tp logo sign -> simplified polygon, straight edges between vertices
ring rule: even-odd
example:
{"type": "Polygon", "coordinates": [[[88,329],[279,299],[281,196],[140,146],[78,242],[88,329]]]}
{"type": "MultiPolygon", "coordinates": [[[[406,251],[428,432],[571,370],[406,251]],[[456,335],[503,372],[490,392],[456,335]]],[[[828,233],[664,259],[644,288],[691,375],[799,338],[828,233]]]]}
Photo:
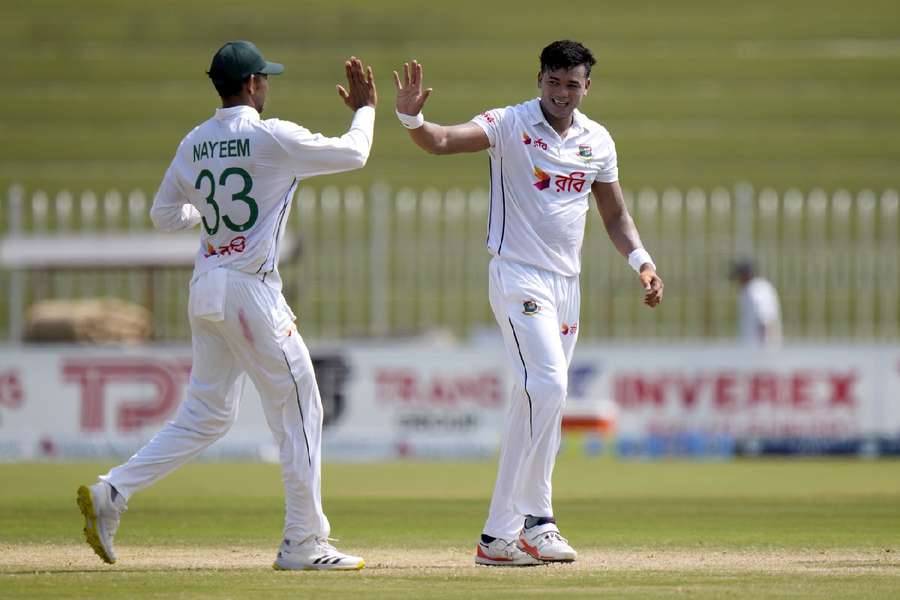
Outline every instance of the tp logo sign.
{"type": "Polygon", "coordinates": [[[80,389],[80,428],[86,432],[100,432],[106,429],[105,416],[108,402],[115,405],[115,427],[120,431],[127,432],[164,421],[178,406],[191,368],[191,359],[159,360],[143,357],[142,358],[72,359],[63,362],[62,375],[64,382],[77,384],[80,389]],[[110,388],[114,385],[125,384],[151,388],[150,393],[136,398],[110,397],[110,388]]]}

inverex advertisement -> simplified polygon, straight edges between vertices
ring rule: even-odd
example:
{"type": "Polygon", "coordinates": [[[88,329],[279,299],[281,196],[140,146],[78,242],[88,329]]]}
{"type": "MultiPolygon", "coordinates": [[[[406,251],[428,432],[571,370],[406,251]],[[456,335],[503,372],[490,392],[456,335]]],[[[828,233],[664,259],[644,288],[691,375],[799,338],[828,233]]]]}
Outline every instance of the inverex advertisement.
{"type": "MultiPolygon", "coordinates": [[[[845,347],[841,346],[792,347],[770,354],[729,346],[616,347],[584,344],[578,348],[569,373],[569,393],[564,422],[594,425],[613,443],[709,435],[744,448],[788,447],[797,440],[816,440],[811,451],[836,445],[854,452],[868,440],[885,440],[900,447],[900,346],[845,347]]],[[[489,458],[497,450],[512,383],[501,346],[441,347],[399,344],[312,351],[325,409],[325,458],[335,460],[374,460],[398,457],[439,458],[489,458]]],[[[190,349],[185,346],[161,348],[96,348],[51,346],[0,348],[0,460],[59,458],[128,457],[171,417],[183,397],[190,370],[190,349]]],[[[233,430],[206,452],[206,458],[275,460],[277,456],[253,386],[247,385],[233,430]]]]}
{"type": "Polygon", "coordinates": [[[896,449],[900,435],[900,347],[847,347],[839,346],[788,348],[779,352],[765,353],[742,348],[662,348],[656,351],[630,350],[607,351],[593,347],[577,354],[570,376],[570,394],[580,392],[586,404],[606,397],[616,409],[616,429],[620,439],[669,438],[687,433],[725,438],[747,451],[783,448],[783,453],[815,453],[817,449],[844,447],[844,453],[855,453],[868,440],[895,440],[888,445],[896,449]],[[571,388],[578,372],[585,381],[581,390],[571,388]]]}

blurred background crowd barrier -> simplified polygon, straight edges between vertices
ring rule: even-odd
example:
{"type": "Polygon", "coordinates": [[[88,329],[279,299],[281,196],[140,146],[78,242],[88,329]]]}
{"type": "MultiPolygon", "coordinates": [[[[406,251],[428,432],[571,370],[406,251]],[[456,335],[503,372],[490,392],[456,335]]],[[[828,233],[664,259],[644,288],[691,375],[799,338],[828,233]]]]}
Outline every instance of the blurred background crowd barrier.
{"type": "MultiPolygon", "coordinates": [[[[581,338],[591,340],[654,339],[676,341],[735,338],[737,288],[727,275],[735,257],[755,257],[758,272],[772,281],[780,293],[787,341],[897,341],[900,334],[900,226],[897,190],[846,192],[755,189],[745,183],[732,188],[625,191],[628,204],[666,282],[666,304],[654,312],[641,307],[638,281],[609,241],[593,206],[583,250],[581,338]]],[[[487,300],[485,231],[489,198],[485,189],[392,189],[383,183],[370,189],[303,186],[298,191],[287,228],[288,244],[281,266],[287,299],[297,308],[302,333],[312,341],[433,336],[466,342],[494,332],[495,324],[487,300]]],[[[49,299],[116,297],[151,310],[152,340],[188,341],[186,289],[200,235],[195,231],[171,235],[153,233],[147,216],[151,196],[142,190],[48,194],[14,185],[0,205],[8,220],[8,230],[0,242],[0,286],[9,291],[0,298],[0,335],[12,342],[23,339],[27,307],[49,299]]]]}
{"type": "MultiPolygon", "coordinates": [[[[900,346],[819,344],[794,346],[769,352],[726,344],[604,344],[581,342],[570,367],[567,400],[562,425],[568,447],[592,455],[612,453],[626,459],[688,458],[702,460],[764,455],[848,455],[870,458],[900,454],[900,346]]],[[[490,458],[496,451],[511,396],[512,377],[500,341],[475,345],[387,342],[311,348],[325,410],[325,452],[328,459],[357,461],[399,458],[490,458]]],[[[0,346],[0,460],[127,457],[150,438],[180,405],[191,367],[190,346],[182,344],[171,346],[0,346]]],[[[206,458],[274,460],[277,456],[253,385],[245,385],[236,424],[226,437],[205,452],[206,458]]]]}
{"type": "MultiPolygon", "coordinates": [[[[352,117],[335,92],[345,58],[354,54],[373,66],[380,93],[373,152],[365,169],[302,182],[292,207],[281,267],[287,296],[313,353],[327,409],[327,456],[362,460],[398,456],[485,456],[494,452],[510,383],[486,289],[487,158],[483,153],[439,158],[421,153],[394,117],[391,72],[413,58],[425,64],[425,84],[434,88],[425,115],[437,123],[460,123],[483,111],[535,98],[539,50],[554,39],[581,40],[598,58],[582,111],[608,128],[615,140],[628,205],[667,285],[664,304],[646,310],[635,275],[612,247],[592,206],[583,253],[581,337],[571,370],[566,428],[588,436],[584,451],[614,450],[624,457],[839,453],[869,456],[897,454],[900,444],[900,224],[900,4],[875,0],[574,2],[563,10],[538,0],[411,2],[404,0],[268,0],[257,7],[234,1],[6,0],[0,7],[0,38],[8,84],[0,98],[0,434],[0,458],[125,456],[158,428],[180,401],[189,367],[187,287],[199,233],[161,234],[149,227],[148,207],[179,140],[219,105],[206,74],[212,54],[225,40],[252,39],[267,57],[287,66],[273,81],[263,116],[287,119],[330,136],[345,131],[352,117]],[[739,289],[728,277],[732,262],[749,257],[780,294],[785,346],[765,351],[737,345],[739,289]],[[39,345],[55,334],[61,340],[128,344],[39,345]]],[[[235,431],[212,451],[222,456],[271,457],[255,400],[247,398],[235,431]]]]}

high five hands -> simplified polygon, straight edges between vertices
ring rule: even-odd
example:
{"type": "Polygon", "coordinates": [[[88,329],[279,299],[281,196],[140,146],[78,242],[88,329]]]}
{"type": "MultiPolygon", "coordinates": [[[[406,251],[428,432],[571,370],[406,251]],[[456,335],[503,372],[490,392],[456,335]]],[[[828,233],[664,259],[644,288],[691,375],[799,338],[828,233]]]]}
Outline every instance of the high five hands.
{"type": "Polygon", "coordinates": [[[395,85],[397,93],[396,104],[396,109],[399,113],[412,116],[418,115],[433,90],[429,88],[422,90],[422,65],[415,60],[410,63],[404,63],[403,70],[403,79],[402,83],[397,71],[393,72],[395,85]]]}
{"type": "Polygon", "coordinates": [[[377,93],[371,65],[364,70],[362,62],[356,56],[352,56],[345,63],[345,68],[348,85],[348,90],[338,83],[337,90],[344,102],[351,110],[355,111],[364,106],[377,107],[377,93]]]}

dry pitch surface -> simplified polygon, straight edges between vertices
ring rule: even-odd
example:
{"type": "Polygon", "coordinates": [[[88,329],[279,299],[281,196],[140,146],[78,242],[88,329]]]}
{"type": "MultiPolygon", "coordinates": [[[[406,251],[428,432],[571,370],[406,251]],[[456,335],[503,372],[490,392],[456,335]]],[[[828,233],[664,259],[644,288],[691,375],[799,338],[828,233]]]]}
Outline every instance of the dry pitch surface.
{"type": "MultiPolygon", "coordinates": [[[[674,572],[693,571],[708,572],[713,571],[753,573],[814,573],[823,574],[880,573],[900,576],[900,553],[889,550],[855,551],[827,550],[791,551],[780,550],[760,551],[711,550],[702,552],[687,550],[617,550],[584,550],[575,563],[548,565],[535,568],[554,572],[653,571],[674,572]]],[[[122,547],[117,549],[119,558],[115,565],[103,565],[87,545],[0,544],[0,573],[75,571],[144,571],[269,569],[274,555],[272,548],[164,547],[122,547]]],[[[436,548],[423,551],[384,547],[368,549],[364,554],[367,562],[365,573],[371,576],[391,576],[392,571],[462,575],[475,572],[510,572],[522,569],[504,569],[475,566],[471,560],[472,552],[467,548],[436,548]]]]}

